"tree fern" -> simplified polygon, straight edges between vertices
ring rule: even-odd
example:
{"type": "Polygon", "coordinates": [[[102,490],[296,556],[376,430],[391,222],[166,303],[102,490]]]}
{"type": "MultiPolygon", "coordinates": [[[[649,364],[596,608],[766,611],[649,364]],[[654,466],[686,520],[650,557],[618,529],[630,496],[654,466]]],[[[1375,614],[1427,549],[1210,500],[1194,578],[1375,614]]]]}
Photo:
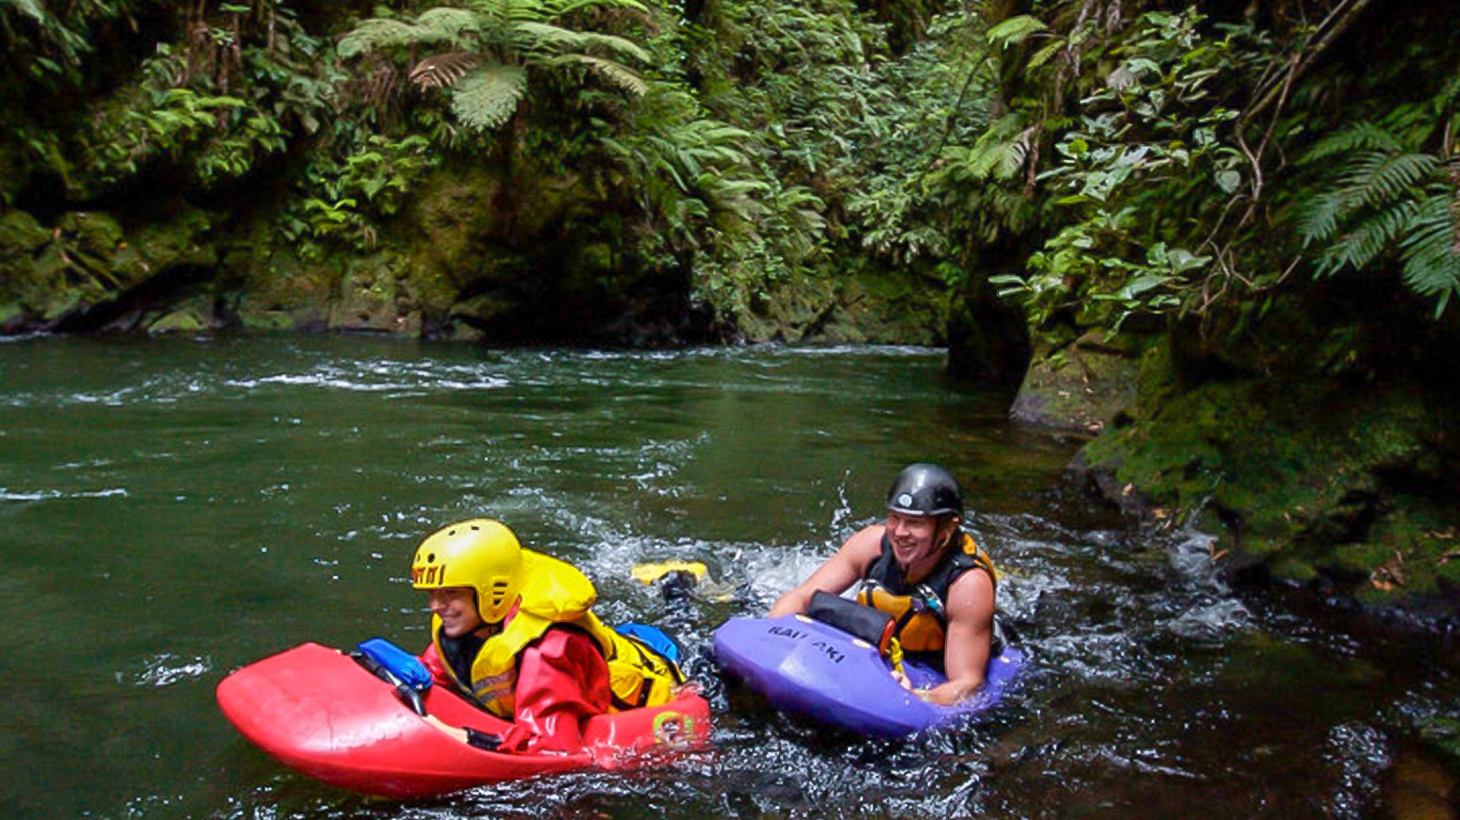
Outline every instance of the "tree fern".
{"type": "Polygon", "coordinates": [[[528,72],[520,66],[495,64],[476,69],[465,74],[452,88],[452,111],[469,127],[484,130],[494,129],[510,119],[526,90],[528,72]]]}
{"type": "Polygon", "coordinates": [[[468,49],[473,35],[480,33],[484,21],[472,11],[453,8],[435,8],[423,12],[414,22],[387,18],[373,18],[364,21],[342,39],[338,47],[338,53],[346,58],[373,51],[401,47],[448,44],[455,49],[468,49]]]}
{"type": "Polygon", "coordinates": [[[619,59],[649,61],[646,49],[627,38],[600,32],[576,30],[557,24],[567,14],[586,9],[646,9],[638,0],[466,0],[464,6],[440,6],[422,12],[413,19],[373,18],[363,22],[343,38],[337,51],[345,58],[377,50],[414,50],[422,46],[446,48],[417,62],[409,76],[420,88],[446,88],[452,90],[452,110],[469,128],[491,130],[508,121],[527,92],[528,70],[583,66],[633,95],[643,94],[648,86],[642,77],[619,59]]]}
{"type": "Polygon", "coordinates": [[[1357,156],[1347,172],[1341,176],[1341,182],[1346,188],[1346,200],[1374,208],[1414,195],[1417,186],[1438,167],[1438,159],[1431,154],[1375,153],[1357,156]]]}
{"type": "Polygon", "coordinates": [[[1006,180],[1016,177],[1030,154],[1032,128],[1028,127],[1023,116],[1015,111],[989,123],[987,128],[972,145],[955,147],[945,152],[945,158],[951,161],[949,172],[974,181],[983,181],[991,178],[1006,180]]]}

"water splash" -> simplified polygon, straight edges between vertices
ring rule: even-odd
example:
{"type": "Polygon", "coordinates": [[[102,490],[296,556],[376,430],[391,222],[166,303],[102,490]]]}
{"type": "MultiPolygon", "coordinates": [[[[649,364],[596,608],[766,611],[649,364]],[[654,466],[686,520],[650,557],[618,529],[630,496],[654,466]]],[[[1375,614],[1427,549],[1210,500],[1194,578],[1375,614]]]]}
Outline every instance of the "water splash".
{"type": "Polygon", "coordinates": [[[212,660],[207,657],[195,657],[189,661],[170,653],[164,653],[146,660],[144,669],[133,676],[133,684],[139,686],[167,687],[180,682],[199,679],[212,670],[212,660]]]}

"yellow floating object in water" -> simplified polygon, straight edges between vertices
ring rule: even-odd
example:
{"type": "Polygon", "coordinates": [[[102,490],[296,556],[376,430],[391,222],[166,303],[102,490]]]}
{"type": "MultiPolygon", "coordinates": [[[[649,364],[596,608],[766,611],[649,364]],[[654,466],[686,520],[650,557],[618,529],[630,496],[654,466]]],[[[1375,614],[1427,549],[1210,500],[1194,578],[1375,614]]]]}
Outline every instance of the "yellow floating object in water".
{"type": "Polygon", "coordinates": [[[692,575],[697,582],[703,579],[707,572],[707,568],[703,563],[696,561],[669,560],[664,562],[636,564],[630,572],[634,578],[647,585],[652,584],[673,572],[684,572],[692,575]]]}

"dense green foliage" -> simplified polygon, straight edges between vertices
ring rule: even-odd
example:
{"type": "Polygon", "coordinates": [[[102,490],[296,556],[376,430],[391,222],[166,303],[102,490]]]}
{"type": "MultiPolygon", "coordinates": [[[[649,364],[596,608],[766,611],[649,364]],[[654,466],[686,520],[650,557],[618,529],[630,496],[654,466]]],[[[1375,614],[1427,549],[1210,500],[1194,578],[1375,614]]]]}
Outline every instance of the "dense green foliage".
{"type": "Polygon", "coordinates": [[[140,4],[102,0],[51,7],[16,0],[0,5],[8,107],[5,128],[6,202],[28,207],[43,179],[61,179],[70,208],[121,200],[162,180],[200,193],[276,179],[294,191],[275,203],[283,234],[293,241],[370,251],[415,186],[450,156],[503,164],[530,148],[540,172],[594,180],[574,195],[597,205],[625,265],[688,268],[698,292],[730,315],[752,309],[767,287],[890,264],[958,287],[988,277],[1020,300],[1052,352],[1090,328],[1117,331],[1130,317],[1181,316],[1240,330],[1284,282],[1387,268],[1441,318],[1458,286],[1452,133],[1458,85],[1443,70],[1447,34],[1384,41],[1358,28],[1376,12],[1361,0],[1286,1],[1249,14],[1160,3],[1068,2],[856,5],[845,0],[645,6],[634,0],[487,0],[375,10],[286,2],[140,4]],[[1334,57],[1339,43],[1370,49],[1351,63],[1334,57]]]}

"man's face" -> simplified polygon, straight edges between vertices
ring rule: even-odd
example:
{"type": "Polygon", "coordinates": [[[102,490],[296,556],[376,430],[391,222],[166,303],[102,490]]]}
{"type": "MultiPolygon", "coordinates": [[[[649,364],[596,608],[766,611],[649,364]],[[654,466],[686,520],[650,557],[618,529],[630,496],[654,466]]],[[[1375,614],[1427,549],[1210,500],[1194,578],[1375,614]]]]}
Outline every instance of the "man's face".
{"type": "Polygon", "coordinates": [[[483,624],[476,607],[474,590],[463,587],[434,589],[429,591],[429,609],[441,619],[444,633],[447,637],[456,638],[470,633],[483,624]]]}
{"type": "Polygon", "coordinates": [[[913,516],[889,510],[887,520],[887,529],[894,556],[897,562],[905,571],[924,558],[936,552],[939,545],[939,519],[931,516],[913,516]]]}

